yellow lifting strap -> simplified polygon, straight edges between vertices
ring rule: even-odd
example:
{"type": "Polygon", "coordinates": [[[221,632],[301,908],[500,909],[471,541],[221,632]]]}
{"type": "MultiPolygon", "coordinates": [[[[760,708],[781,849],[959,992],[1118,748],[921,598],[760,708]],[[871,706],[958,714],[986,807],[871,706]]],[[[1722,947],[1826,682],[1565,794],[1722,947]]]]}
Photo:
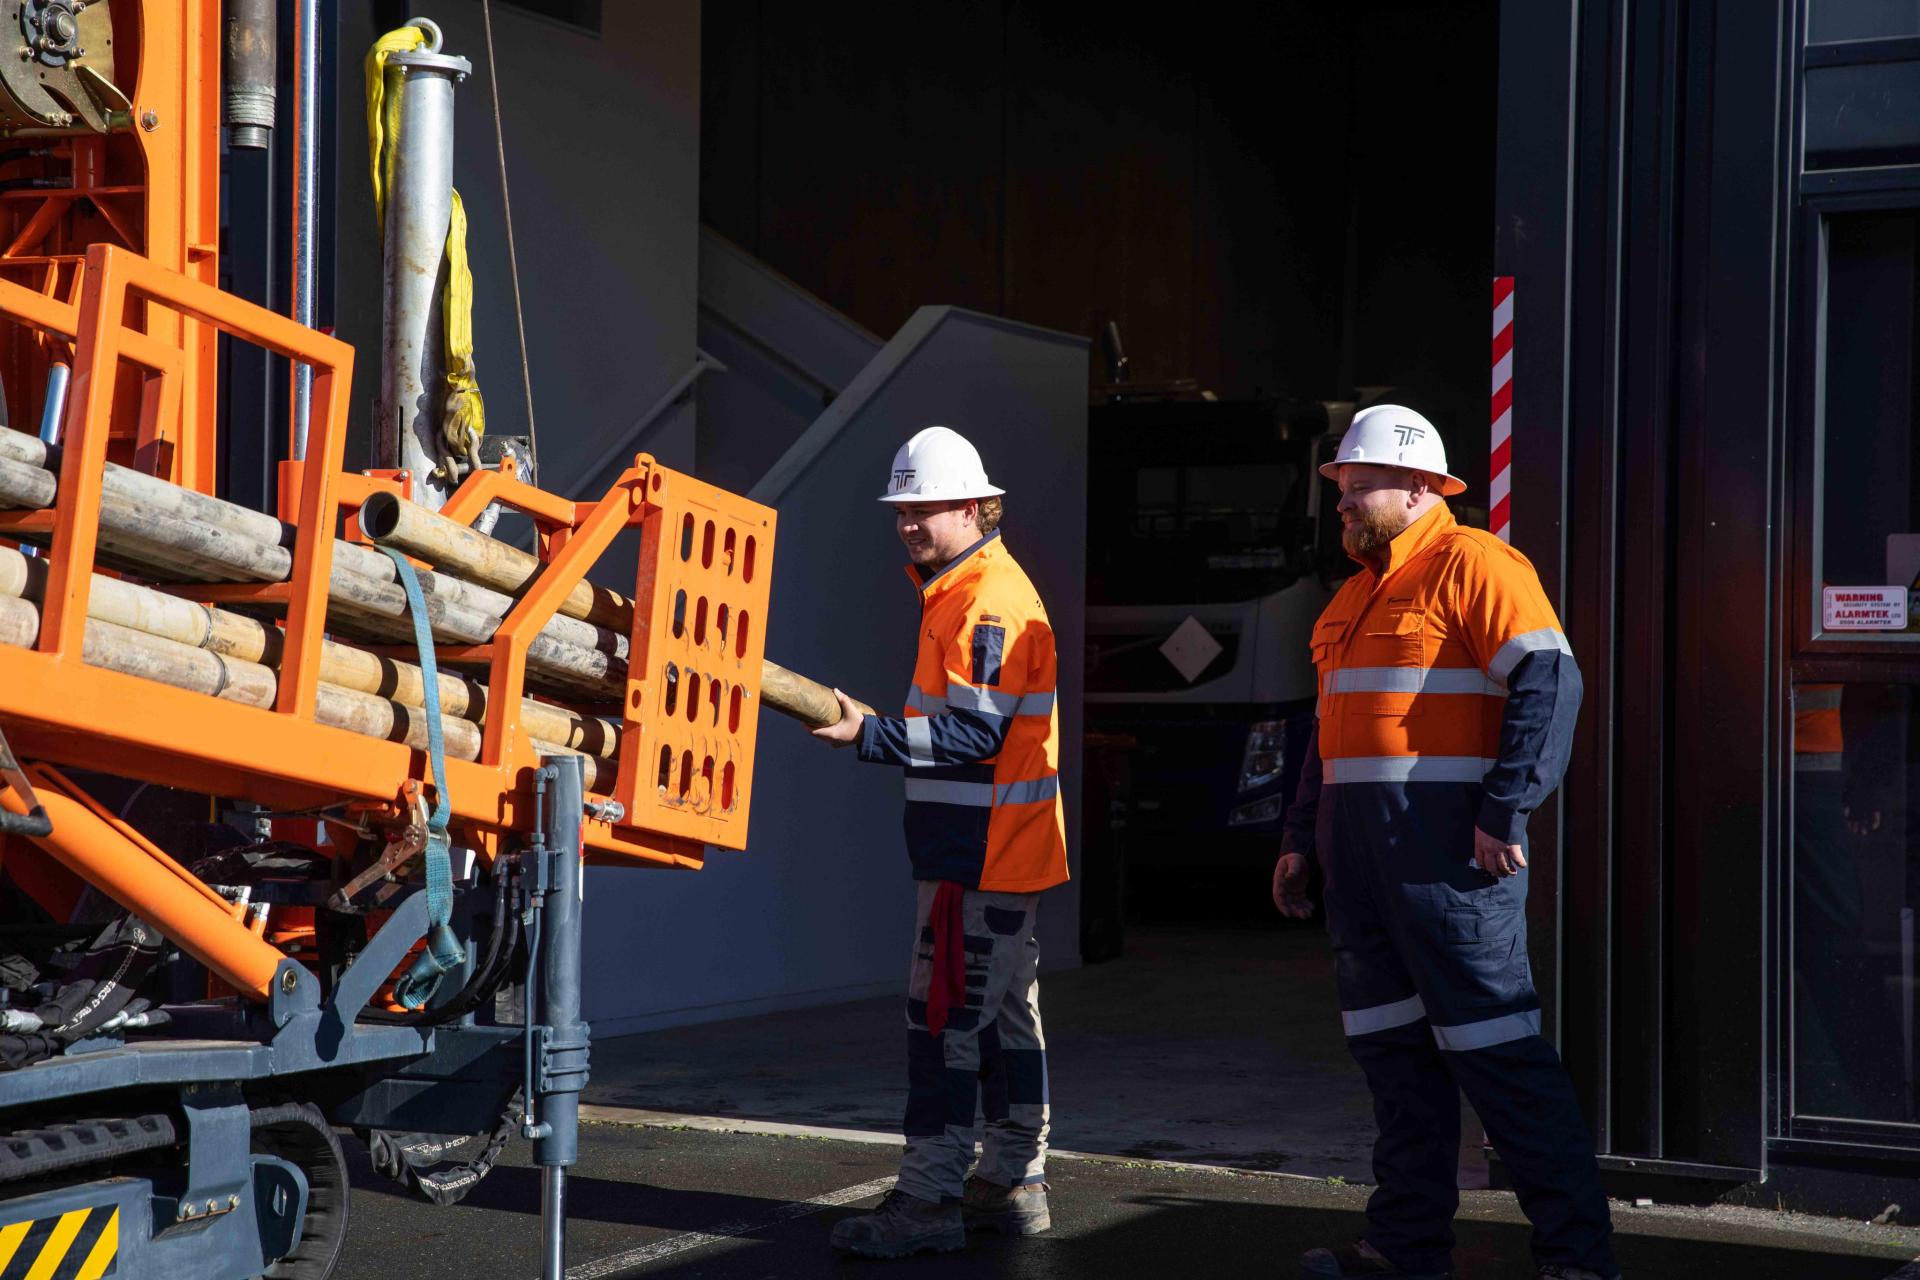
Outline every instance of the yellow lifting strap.
{"type": "MultiPolygon", "coordinates": [[[[461,196],[454,190],[446,246],[447,269],[443,300],[446,400],[441,433],[453,455],[476,460],[480,440],[485,431],[485,411],[474,362],[472,320],[473,283],[466,250],[467,221],[461,196]]],[[[427,33],[417,26],[404,26],[377,39],[365,62],[370,162],[377,219],[384,235],[386,195],[391,182],[400,118],[400,99],[404,76],[396,69],[389,83],[387,61],[392,54],[413,51],[427,42],[427,33]]]]}

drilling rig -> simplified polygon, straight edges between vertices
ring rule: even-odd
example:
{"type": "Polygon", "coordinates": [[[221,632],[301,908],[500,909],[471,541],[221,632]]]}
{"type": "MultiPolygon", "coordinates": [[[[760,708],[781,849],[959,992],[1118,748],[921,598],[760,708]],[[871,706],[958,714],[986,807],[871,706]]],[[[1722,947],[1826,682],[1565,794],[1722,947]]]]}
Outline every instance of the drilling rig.
{"type": "MultiPolygon", "coordinates": [[[[341,1130],[358,1135],[381,1172],[444,1204],[479,1182],[512,1136],[531,1138],[542,1174],[543,1272],[562,1274],[566,1186],[591,1038],[581,1015],[580,934],[584,865],[698,869],[709,850],[745,848],[760,701],[819,724],[839,716],[831,693],[765,662],[774,512],[638,455],[606,492],[576,500],[534,487],[526,457],[481,451],[471,422],[452,432],[461,366],[450,238],[451,88],[465,71],[428,21],[411,24],[385,59],[387,307],[374,428],[380,468],[343,470],[355,350],[312,327],[312,270],[297,265],[292,317],[219,289],[220,145],[258,146],[275,124],[273,0],[3,0],[0,67],[0,698],[0,1274],[322,1278],[333,1271],[348,1232],[341,1130]],[[291,361],[292,429],[271,512],[226,500],[217,488],[224,437],[216,391],[220,335],[291,361]],[[630,591],[600,585],[588,572],[630,530],[640,546],[630,591]],[[531,551],[488,536],[503,510],[531,522],[531,551]]],[[[317,19],[313,0],[296,2],[296,253],[311,252],[317,19]]]]}

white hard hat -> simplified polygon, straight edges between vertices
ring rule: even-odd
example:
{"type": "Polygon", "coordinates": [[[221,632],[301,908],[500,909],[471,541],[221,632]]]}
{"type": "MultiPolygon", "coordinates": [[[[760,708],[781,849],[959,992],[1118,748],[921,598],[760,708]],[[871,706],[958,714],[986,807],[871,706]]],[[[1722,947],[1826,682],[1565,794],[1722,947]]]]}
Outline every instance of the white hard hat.
{"type": "Polygon", "coordinates": [[[896,452],[885,493],[879,500],[890,503],[933,502],[997,496],[1006,492],[990,483],[977,450],[959,433],[944,426],[931,426],[916,433],[896,452]]]}
{"type": "Polygon", "coordinates": [[[1339,466],[1352,463],[1397,467],[1429,473],[1440,479],[1439,493],[1446,498],[1465,492],[1466,484],[1449,472],[1444,445],[1438,430],[1426,417],[1403,406],[1386,404],[1370,407],[1357,414],[1342,438],[1335,459],[1321,466],[1321,475],[1337,480],[1339,466]]]}

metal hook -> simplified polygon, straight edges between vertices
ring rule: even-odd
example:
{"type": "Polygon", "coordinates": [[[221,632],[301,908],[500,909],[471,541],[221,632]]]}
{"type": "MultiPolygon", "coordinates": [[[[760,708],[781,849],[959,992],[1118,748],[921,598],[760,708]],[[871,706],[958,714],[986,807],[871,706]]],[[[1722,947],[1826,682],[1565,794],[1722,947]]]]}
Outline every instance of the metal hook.
{"type": "Polygon", "coordinates": [[[427,33],[429,40],[425,52],[433,54],[441,53],[443,43],[443,34],[441,28],[434,20],[422,17],[408,19],[406,25],[414,26],[427,33]]]}

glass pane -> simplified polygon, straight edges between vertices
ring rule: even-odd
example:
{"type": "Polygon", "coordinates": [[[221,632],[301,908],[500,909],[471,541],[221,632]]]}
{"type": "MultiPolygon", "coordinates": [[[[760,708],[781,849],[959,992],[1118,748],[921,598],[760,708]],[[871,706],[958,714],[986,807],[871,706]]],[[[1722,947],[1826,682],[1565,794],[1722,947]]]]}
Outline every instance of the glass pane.
{"type": "Polygon", "coordinates": [[[1793,947],[1794,1113],[1898,1123],[1915,1122],[1914,1055],[1915,909],[1920,899],[1920,686],[1874,683],[1798,683],[1794,688],[1792,863],[1794,924],[1793,947]]]}
{"type": "MultiPolygon", "coordinates": [[[[1829,218],[1821,464],[1817,480],[1820,512],[1814,607],[1820,611],[1822,588],[1895,587],[1908,589],[1910,601],[1920,577],[1920,389],[1916,385],[1916,344],[1920,342],[1920,211],[1904,210],[1841,215],[1829,218]]],[[[1889,636],[1888,629],[1846,631],[1847,636],[1911,639],[1920,634],[1920,618],[1910,606],[1906,633],[1889,636]]]]}
{"type": "Polygon", "coordinates": [[[1920,0],[1811,0],[1809,14],[1809,43],[1824,43],[1866,39],[1920,35],[1920,0]]]}
{"type": "Polygon", "coordinates": [[[1894,62],[1810,69],[1806,74],[1805,137],[1806,165],[1812,169],[1913,163],[1920,162],[1920,62],[1894,62]]]}

